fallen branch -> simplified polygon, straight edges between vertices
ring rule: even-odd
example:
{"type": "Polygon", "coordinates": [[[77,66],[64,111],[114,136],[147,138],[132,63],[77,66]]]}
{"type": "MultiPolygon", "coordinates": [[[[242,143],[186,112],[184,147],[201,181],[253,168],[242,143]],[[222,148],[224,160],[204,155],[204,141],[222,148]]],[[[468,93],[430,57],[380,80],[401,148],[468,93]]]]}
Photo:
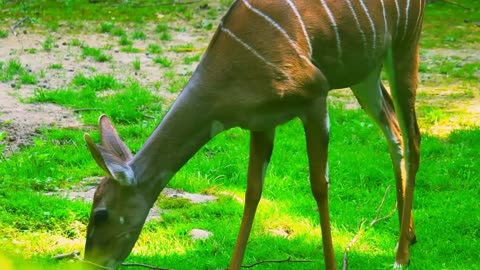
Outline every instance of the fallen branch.
{"type": "Polygon", "coordinates": [[[28,19],[28,20],[31,19],[27,16],[25,17],[24,17],[18,21],[13,25],[12,24],[11,30],[10,28],[12,34],[15,36],[17,36],[17,32],[16,34],[15,29],[23,23],[28,19]]]}
{"type": "Polygon", "coordinates": [[[193,0],[191,1],[174,1],[166,3],[158,3],[155,5],[181,5],[194,4],[199,2],[202,0],[193,0]]]}
{"type": "Polygon", "coordinates": [[[75,255],[75,259],[76,259],[82,263],[89,264],[87,265],[96,266],[94,267],[104,269],[111,270],[109,267],[107,267],[91,262],[87,260],[85,260],[78,255],[75,255]]]}
{"type": "MultiPolygon", "coordinates": [[[[98,268],[110,270],[110,268],[92,262],[84,259],[80,257],[80,251],[72,251],[74,252],[64,254],[60,254],[53,257],[56,260],[69,259],[71,258],[81,262],[98,268]]],[[[261,264],[274,263],[308,263],[315,262],[312,260],[292,260],[290,256],[286,259],[282,260],[265,260],[253,263],[254,264],[240,266],[243,268],[252,268],[256,266],[261,264]]],[[[174,269],[164,268],[141,263],[122,263],[121,265],[124,267],[141,267],[149,269],[158,270],[172,270],[174,269]]]]}
{"type": "Polygon", "coordinates": [[[139,263],[122,263],[122,266],[125,267],[142,267],[150,269],[159,270],[172,270],[167,268],[162,268],[145,264],[139,263]]]}
{"type": "MultiPolygon", "coordinates": [[[[103,269],[112,270],[108,267],[106,267],[92,262],[84,259],[80,257],[80,251],[72,251],[74,252],[64,254],[60,254],[53,257],[53,259],[57,260],[68,259],[72,258],[83,263],[103,269]]],[[[158,267],[146,264],[136,263],[122,263],[123,268],[124,267],[142,267],[155,270],[170,270],[172,269],[158,267]]]]}
{"type": "Polygon", "coordinates": [[[72,251],[74,252],[64,254],[60,254],[53,257],[52,258],[56,260],[60,260],[64,259],[75,258],[80,255],[80,251],[72,251]]]}
{"type": "Polygon", "coordinates": [[[388,185],[386,189],[383,196],[382,200],[378,208],[377,209],[377,213],[374,219],[371,221],[370,226],[371,227],[376,223],[381,220],[383,220],[390,217],[396,210],[397,206],[396,204],[392,212],[387,215],[383,217],[379,217],[381,213],[389,191],[392,187],[392,185],[388,185]]]}
{"type": "Polygon", "coordinates": [[[291,257],[286,258],[288,259],[282,260],[265,260],[253,263],[254,264],[246,265],[242,265],[241,268],[252,268],[256,266],[261,264],[272,263],[308,263],[315,262],[312,260],[292,260],[291,257]]]}
{"type": "Polygon", "coordinates": [[[389,191],[392,187],[392,185],[388,185],[386,189],[383,196],[382,200],[377,210],[375,218],[369,223],[369,226],[364,229],[364,226],[367,221],[367,218],[363,219],[360,225],[360,227],[356,234],[352,239],[345,249],[344,255],[343,258],[343,265],[342,269],[347,270],[348,268],[348,254],[353,246],[360,237],[362,233],[370,228],[371,228],[377,223],[382,220],[388,219],[389,218],[396,212],[397,208],[397,204],[396,202],[395,206],[391,212],[385,216],[381,217],[380,216],[386,200],[389,191]]]}
{"type": "Polygon", "coordinates": [[[356,235],[355,235],[347,246],[344,253],[343,260],[343,270],[347,270],[348,268],[348,254],[350,250],[355,243],[359,238],[363,231],[363,227],[364,225],[367,221],[367,219],[363,219],[363,220],[360,225],[360,227],[356,235]]]}
{"type": "Polygon", "coordinates": [[[103,109],[100,108],[80,108],[76,109],[73,109],[73,112],[77,112],[92,111],[99,111],[103,109]]]}

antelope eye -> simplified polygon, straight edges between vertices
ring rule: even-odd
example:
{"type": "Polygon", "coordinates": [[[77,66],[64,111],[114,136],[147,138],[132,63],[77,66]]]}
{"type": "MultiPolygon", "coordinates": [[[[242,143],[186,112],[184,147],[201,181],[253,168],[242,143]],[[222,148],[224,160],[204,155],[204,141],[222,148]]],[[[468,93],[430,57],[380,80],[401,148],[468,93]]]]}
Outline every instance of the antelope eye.
{"type": "Polygon", "coordinates": [[[94,210],[93,216],[93,220],[95,225],[98,225],[104,222],[108,219],[108,213],[107,209],[99,209],[95,211],[94,210]]]}

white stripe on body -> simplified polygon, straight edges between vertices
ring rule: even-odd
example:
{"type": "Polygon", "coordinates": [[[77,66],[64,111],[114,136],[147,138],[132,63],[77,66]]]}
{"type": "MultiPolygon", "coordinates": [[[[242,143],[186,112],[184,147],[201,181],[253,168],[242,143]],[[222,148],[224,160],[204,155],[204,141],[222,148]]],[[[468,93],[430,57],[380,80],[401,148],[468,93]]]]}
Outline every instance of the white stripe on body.
{"type": "Polygon", "coordinates": [[[386,43],[387,41],[389,32],[388,25],[386,10],[386,9],[385,5],[384,0],[381,0],[382,7],[383,11],[384,23],[384,31],[385,29],[384,36],[384,42],[386,43]]]}
{"type": "Polygon", "coordinates": [[[420,25],[423,18],[423,13],[425,6],[425,1],[421,0],[420,0],[419,7],[419,12],[416,23],[414,31],[415,31],[415,33],[419,31],[420,25]]]}
{"type": "Polygon", "coordinates": [[[395,0],[395,2],[397,13],[397,22],[396,27],[397,33],[398,35],[398,31],[400,24],[400,18],[401,16],[400,9],[399,5],[398,0],[395,0]]]}
{"type": "Polygon", "coordinates": [[[341,63],[342,65],[342,53],[343,55],[342,49],[340,36],[337,23],[336,24],[335,18],[333,14],[329,8],[325,0],[320,0],[326,11],[333,28],[335,32],[336,39],[337,53],[337,58],[340,64],[341,63]]]}
{"type": "Polygon", "coordinates": [[[407,3],[405,11],[405,20],[404,31],[403,35],[402,40],[404,40],[407,34],[408,25],[409,19],[410,0],[407,0],[407,3]]]}
{"type": "Polygon", "coordinates": [[[220,30],[228,35],[240,44],[258,58],[266,64],[276,69],[280,69],[280,68],[271,62],[269,61],[248,44],[242,40],[227,28],[224,27],[223,23],[220,23],[220,30]]]}
{"type": "Polygon", "coordinates": [[[376,48],[376,43],[377,37],[375,25],[372,18],[369,13],[369,11],[367,7],[364,2],[364,0],[360,0],[360,3],[362,7],[366,14],[371,26],[372,30],[373,38],[373,42],[372,46],[375,51],[376,48]]]}
{"type": "Polygon", "coordinates": [[[368,54],[367,51],[368,53],[367,41],[365,33],[363,30],[357,15],[352,5],[351,0],[347,0],[350,11],[351,11],[354,18],[359,31],[361,34],[364,48],[366,56],[368,54]]]}
{"type": "Polygon", "coordinates": [[[262,12],[251,5],[248,1],[249,0],[242,0],[242,1],[247,7],[249,9],[256,14],[264,19],[272,25],[276,29],[286,38],[297,54],[297,55],[303,59],[308,63],[311,63],[309,57],[306,57],[294,40],[292,40],[286,31],[281,26],[268,16],[262,12]]]}
{"type": "Polygon", "coordinates": [[[302,18],[300,13],[299,13],[298,9],[295,5],[291,0],[286,0],[287,2],[294,12],[302,28],[304,35],[309,47],[309,55],[311,58],[313,52],[311,43],[310,38],[306,29],[306,26],[302,18]]]}

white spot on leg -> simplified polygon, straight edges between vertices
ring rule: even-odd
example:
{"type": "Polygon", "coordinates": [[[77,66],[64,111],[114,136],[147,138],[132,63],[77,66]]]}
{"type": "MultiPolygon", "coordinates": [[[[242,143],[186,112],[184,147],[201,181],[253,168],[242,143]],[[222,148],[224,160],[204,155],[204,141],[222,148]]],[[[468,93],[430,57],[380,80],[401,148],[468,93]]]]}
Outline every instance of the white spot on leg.
{"type": "Polygon", "coordinates": [[[327,133],[327,137],[328,135],[328,134],[330,131],[330,121],[328,112],[328,108],[325,116],[325,130],[327,133]]]}
{"type": "Polygon", "coordinates": [[[393,266],[394,269],[406,269],[406,266],[403,265],[397,262],[395,262],[393,266]]]}

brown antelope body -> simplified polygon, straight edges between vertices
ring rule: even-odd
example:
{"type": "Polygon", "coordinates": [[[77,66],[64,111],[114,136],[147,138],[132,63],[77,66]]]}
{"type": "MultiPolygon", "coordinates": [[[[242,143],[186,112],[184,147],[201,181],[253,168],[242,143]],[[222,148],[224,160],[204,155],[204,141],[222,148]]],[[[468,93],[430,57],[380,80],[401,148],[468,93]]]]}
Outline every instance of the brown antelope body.
{"type": "Polygon", "coordinates": [[[261,196],[264,173],[272,152],[275,127],[295,117],[301,118],[304,124],[309,162],[311,188],[319,209],[326,269],[336,269],[329,221],[327,152],[329,136],[329,124],[326,99],[329,90],[350,87],[364,109],[375,121],[386,137],[395,173],[400,223],[400,233],[395,265],[403,266],[409,263],[409,246],[415,242],[413,218],[411,213],[416,172],[418,168],[420,136],[414,108],[417,83],[418,49],[425,0],[236,0],[223,19],[194,74],[165,117],[137,154],[133,157],[106,116],[99,119],[102,141],[96,146],[87,134],[85,138],[93,157],[108,175],[101,182],[95,194],[86,240],[85,258],[114,269],[128,256],[137,239],[150,209],[161,191],[177,171],[205,144],[219,132],[237,126],[251,130],[250,157],[244,214],[229,269],[240,269],[256,209],[261,196]],[[391,89],[391,97],[380,82],[380,72],[383,66],[388,70],[391,89]]]}

